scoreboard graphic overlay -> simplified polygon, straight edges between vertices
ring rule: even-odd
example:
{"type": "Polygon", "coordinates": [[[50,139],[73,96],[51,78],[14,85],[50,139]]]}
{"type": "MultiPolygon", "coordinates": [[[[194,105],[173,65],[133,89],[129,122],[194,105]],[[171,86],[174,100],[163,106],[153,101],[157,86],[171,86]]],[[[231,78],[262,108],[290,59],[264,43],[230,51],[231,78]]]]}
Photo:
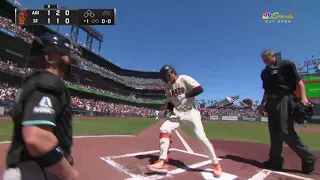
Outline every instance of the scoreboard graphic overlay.
{"type": "Polygon", "coordinates": [[[44,5],[44,9],[27,9],[25,8],[20,10],[16,8],[15,11],[15,23],[21,25],[116,25],[116,9],[59,9],[57,5],[44,5]]]}

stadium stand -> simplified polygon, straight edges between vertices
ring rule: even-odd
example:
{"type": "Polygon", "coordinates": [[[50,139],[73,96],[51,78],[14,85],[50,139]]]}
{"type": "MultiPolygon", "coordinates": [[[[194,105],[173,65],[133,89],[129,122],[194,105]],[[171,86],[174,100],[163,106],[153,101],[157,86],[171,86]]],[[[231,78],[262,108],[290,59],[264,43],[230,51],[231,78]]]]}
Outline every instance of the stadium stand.
{"type": "MultiPolygon", "coordinates": [[[[147,117],[154,116],[155,112],[165,103],[165,94],[163,90],[164,84],[160,79],[160,74],[157,72],[147,72],[124,69],[104,59],[100,56],[81,46],[76,54],[73,54],[73,58],[77,58],[80,63],[77,73],[65,78],[65,82],[69,89],[72,95],[72,103],[74,115],[81,116],[140,116],[147,117]]],[[[0,5],[4,8],[0,13],[0,39],[2,43],[0,45],[0,83],[1,92],[0,99],[0,106],[5,107],[5,114],[9,113],[10,106],[14,99],[22,78],[25,74],[34,70],[25,66],[30,44],[35,37],[44,33],[57,33],[45,26],[21,26],[14,24],[13,19],[14,6],[10,2],[2,1],[0,5]]],[[[258,116],[257,112],[251,109],[247,109],[232,106],[220,108],[202,108],[201,111],[206,116],[214,115],[218,116],[231,115],[240,116],[238,115],[254,117],[258,116]]]]}

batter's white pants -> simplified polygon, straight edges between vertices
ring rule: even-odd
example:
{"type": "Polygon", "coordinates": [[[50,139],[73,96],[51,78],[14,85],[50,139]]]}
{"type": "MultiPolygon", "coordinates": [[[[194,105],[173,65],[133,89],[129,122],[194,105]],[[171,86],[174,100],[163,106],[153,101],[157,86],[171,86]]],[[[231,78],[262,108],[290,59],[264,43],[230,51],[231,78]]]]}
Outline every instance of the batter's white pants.
{"type": "Polygon", "coordinates": [[[204,130],[203,125],[201,121],[201,117],[200,113],[197,109],[193,109],[188,112],[181,112],[175,111],[175,114],[181,117],[181,120],[179,121],[174,122],[169,120],[165,121],[160,128],[160,154],[159,159],[163,160],[168,161],[168,153],[170,142],[170,136],[173,130],[177,129],[180,125],[180,122],[184,122],[190,126],[194,131],[195,134],[197,138],[201,143],[206,151],[209,157],[213,164],[217,164],[218,162],[213,146],[207,137],[204,130]]]}
{"type": "Polygon", "coordinates": [[[49,172],[45,170],[43,172],[42,170],[36,163],[32,162],[23,162],[25,163],[21,163],[17,168],[10,168],[5,170],[3,174],[3,180],[62,180],[49,172]],[[45,177],[44,172],[45,172],[47,179],[45,177]]]}

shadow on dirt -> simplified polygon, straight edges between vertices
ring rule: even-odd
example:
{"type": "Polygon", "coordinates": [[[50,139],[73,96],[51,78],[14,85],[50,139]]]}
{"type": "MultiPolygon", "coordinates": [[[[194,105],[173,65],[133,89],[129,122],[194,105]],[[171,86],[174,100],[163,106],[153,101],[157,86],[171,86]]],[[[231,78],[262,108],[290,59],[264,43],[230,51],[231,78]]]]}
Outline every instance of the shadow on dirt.
{"type": "MultiPolygon", "coordinates": [[[[185,164],[182,161],[170,158],[168,164],[168,165],[183,169],[187,171],[194,172],[211,172],[204,169],[196,168],[190,168],[185,164]]],[[[151,154],[147,154],[145,155],[141,155],[135,156],[135,158],[140,159],[149,159],[149,162],[150,164],[153,163],[158,160],[158,156],[156,156],[151,154]]],[[[148,172],[147,175],[158,174],[164,174],[162,173],[148,172]]]]}
{"type": "MultiPolygon", "coordinates": [[[[219,158],[223,159],[227,159],[237,162],[243,163],[257,167],[263,169],[265,168],[262,162],[260,162],[256,160],[246,158],[235,155],[226,155],[219,158]]],[[[301,173],[301,171],[300,170],[292,169],[283,169],[282,172],[295,173],[301,173]]]]}

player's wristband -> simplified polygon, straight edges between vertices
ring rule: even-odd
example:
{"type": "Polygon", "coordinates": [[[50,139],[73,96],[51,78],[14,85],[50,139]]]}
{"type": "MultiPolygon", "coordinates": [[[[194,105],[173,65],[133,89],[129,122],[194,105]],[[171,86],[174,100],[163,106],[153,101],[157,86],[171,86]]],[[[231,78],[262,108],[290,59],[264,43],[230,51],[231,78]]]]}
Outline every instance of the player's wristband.
{"type": "Polygon", "coordinates": [[[49,167],[59,162],[64,156],[63,157],[63,152],[58,145],[57,146],[53,148],[53,149],[46,153],[40,156],[36,157],[35,158],[35,162],[41,166],[42,167],[49,167]]]}

